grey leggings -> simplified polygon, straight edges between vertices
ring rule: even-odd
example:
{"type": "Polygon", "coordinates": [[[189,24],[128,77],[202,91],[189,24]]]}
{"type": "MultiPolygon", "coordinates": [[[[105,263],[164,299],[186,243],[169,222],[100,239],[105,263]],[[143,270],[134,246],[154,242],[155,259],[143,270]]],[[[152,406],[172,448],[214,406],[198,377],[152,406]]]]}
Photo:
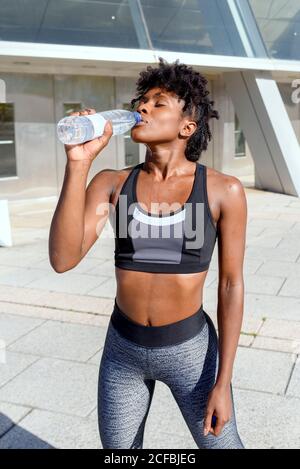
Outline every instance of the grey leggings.
{"type": "Polygon", "coordinates": [[[216,379],[219,359],[218,352],[218,337],[213,322],[202,307],[191,317],[166,326],[143,326],[130,320],[115,303],[113,314],[108,326],[99,370],[98,391],[98,421],[100,437],[103,448],[136,449],[143,448],[144,430],[152,399],[156,380],[162,381],[169,387],[175,399],[198,448],[217,449],[236,449],[244,447],[237,430],[232,388],[231,383],[232,413],[230,420],[226,422],[218,436],[210,434],[203,436],[203,425],[208,395],[216,379]],[[119,321],[113,322],[114,315],[119,321]]]}

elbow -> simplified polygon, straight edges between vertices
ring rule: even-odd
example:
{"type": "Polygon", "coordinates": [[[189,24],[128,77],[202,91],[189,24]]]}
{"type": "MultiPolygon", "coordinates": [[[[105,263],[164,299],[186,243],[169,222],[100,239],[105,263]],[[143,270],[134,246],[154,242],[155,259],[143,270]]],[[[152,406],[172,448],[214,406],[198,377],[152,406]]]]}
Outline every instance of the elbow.
{"type": "Polygon", "coordinates": [[[61,267],[56,267],[52,266],[53,270],[57,273],[63,273],[68,269],[59,268],[61,267]]]}
{"type": "Polygon", "coordinates": [[[55,272],[58,273],[63,273],[65,270],[59,261],[57,254],[49,249],[49,251],[48,256],[50,265],[55,272]]]}
{"type": "Polygon", "coordinates": [[[221,278],[219,280],[219,289],[225,290],[227,291],[233,289],[238,289],[236,288],[244,289],[244,281],[243,276],[236,278],[229,277],[221,278]]]}
{"type": "Polygon", "coordinates": [[[63,256],[58,252],[49,248],[48,254],[49,258],[49,261],[51,266],[56,273],[63,273],[74,268],[80,261],[82,259],[79,257],[74,257],[67,259],[67,256],[63,256]]]}
{"type": "Polygon", "coordinates": [[[53,270],[57,273],[62,273],[69,269],[67,269],[63,266],[56,263],[52,260],[50,258],[50,264],[53,270]]]}
{"type": "Polygon", "coordinates": [[[57,273],[63,273],[74,268],[77,264],[78,263],[73,263],[68,265],[58,261],[57,259],[53,258],[53,256],[49,256],[49,258],[50,264],[53,270],[57,273]]]}
{"type": "Polygon", "coordinates": [[[50,263],[53,269],[56,273],[63,273],[74,268],[77,264],[76,264],[72,266],[65,267],[65,266],[58,265],[54,265],[51,263],[50,263]]]}

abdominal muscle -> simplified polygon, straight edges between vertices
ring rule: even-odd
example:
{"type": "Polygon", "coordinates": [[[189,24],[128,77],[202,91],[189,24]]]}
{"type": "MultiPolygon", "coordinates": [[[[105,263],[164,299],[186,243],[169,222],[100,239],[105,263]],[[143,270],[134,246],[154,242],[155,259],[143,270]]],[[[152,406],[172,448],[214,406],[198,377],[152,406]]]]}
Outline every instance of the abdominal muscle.
{"type": "Polygon", "coordinates": [[[117,285],[116,300],[117,304],[124,314],[133,321],[141,325],[148,326],[160,326],[172,323],[187,318],[196,312],[200,307],[202,303],[202,297],[203,287],[207,271],[187,274],[174,274],[156,273],[133,271],[116,267],[115,272],[117,285]]]}

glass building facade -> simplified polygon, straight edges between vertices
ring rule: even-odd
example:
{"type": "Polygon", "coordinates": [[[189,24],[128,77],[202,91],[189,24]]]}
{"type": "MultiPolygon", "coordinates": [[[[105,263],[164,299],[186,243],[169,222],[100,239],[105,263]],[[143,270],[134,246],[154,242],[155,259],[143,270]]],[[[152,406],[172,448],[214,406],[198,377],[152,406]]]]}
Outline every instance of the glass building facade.
{"type": "Polygon", "coordinates": [[[248,57],[249,53],[241,36],[241,26],[246,32],[246,40],[252,43],[262,41],[262,46],[254,49],[254,55],[258,57],[268,56],[276,58],[298,60],[300,55],[300,0],[237,0],[233,1],[217,0],[107,0],[0,0],[0,40],[7,41],[95,46],[100,47],[143,49],[155,49],[169,51],[248,57]],[[238,23],[235,18],[237,14],[241,17],[238,23]]]}
{"type": "Polygon", "coordinates": [[[273,58],[289,60],[300,60],[300,0],[248,0],[253,11],[260,32],[268,52],[268,56],[273,58]]]}

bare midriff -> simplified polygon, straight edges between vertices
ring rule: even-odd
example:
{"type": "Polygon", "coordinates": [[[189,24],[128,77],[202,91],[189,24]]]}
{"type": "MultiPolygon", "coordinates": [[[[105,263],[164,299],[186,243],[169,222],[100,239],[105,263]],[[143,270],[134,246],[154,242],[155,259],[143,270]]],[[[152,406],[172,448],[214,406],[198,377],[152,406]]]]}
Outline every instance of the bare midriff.
{"type": "Polygon", "coordinates": [[[143,272],[124,269],[116,267],[115,269],[117,286],[116,301],[118,305],[125,315],[134,321],[145,326],[159,326],[175,322],[183,319],[195,313],[200,307],[202,303],[202,294],[204,282],[207,271],[188,274],[174,274],[143,272]]]}
{"type": "MultiPolygon", "coordinates": [[[[117,283],[116,302],[123,313],[133,321],[144,326],[160,326],[172,323],[187,318],[196,312],[202,304],[203,298],[203,288],[207,271],[192,273],[157,273],[137,271],[115,267],[116,285],[117,283]]],[[[148,199],[157,200],[154,194],[159,194],[159,199],[170,204],[176,199],[176,193],[178,199],[183,200],[181,206],[188,197],[194,180],[193,167],[190,176],[186,176],[186,184],[181,183],[176,190],[175,185],[164,188],[162,182],[159,188],[152,183],[147,181],[148,175],[141,171],[138,177],[139,184],[146,188],[144,192],[150,190],[152,195],[148,195],[148,199]]],[[[126,170],[125,175],[120,180],[111,201],[115,207],[123,184],[130,171],[126,170]]],[[[151,202],[147,202],[147,193],[140,199],[138,186],[136,190],[139,203],[145,204],[149,212],[155,213],[151,208],[151,202]]]]}

